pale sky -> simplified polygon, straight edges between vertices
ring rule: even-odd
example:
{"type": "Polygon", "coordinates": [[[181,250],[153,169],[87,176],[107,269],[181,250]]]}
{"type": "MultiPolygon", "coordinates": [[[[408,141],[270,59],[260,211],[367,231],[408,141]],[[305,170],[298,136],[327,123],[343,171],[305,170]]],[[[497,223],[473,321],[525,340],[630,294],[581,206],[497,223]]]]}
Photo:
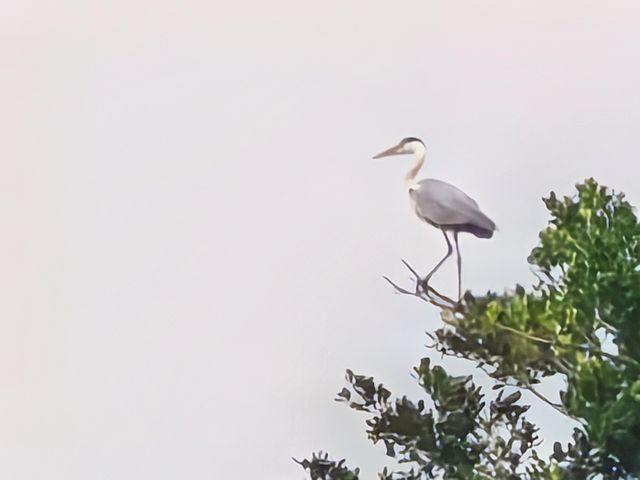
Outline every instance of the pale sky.
{"type": "MultiPolygon", "coordinates": [[[[383,447],[368,444],[363,416],[333,401],[347,367],[374,376],[395,392],[420,397],[409,371],[426,353],[424,332],[440,325],[437,311],[393,293],[380,276],[409,282],[399,260],[404,257],[425,273],[445,251],[441,234],[416,220],[401,181],[411,162],[405,157],[373,162],[371,156],[406,136],[420,136],[428,146],[427,164],[421,174],[451,182],[469,193],[501,228],[493,240],[462,239],[464,286],[478,293],[532,281],[526,258],[547,218],[540,198],[552,189],[569,194],[575,182],[591,176],[626,193],[635,204],[640,203],[638,148],[640,141],[640,5],[634,0],[358,1],[110,1],[4,1],[0,21],[0,219],[4,230],[0,244],[0,477],[15,480],[144,480],[246,478],[297,480],[305,476],[292,461],[321,448],[362,468],[367,479],[384,463],[383,447]]],[[[535,408],[546,439],[565,439],[571,425],[544,406],[535,408]]],[[[455,264],[451,262],[436,280],[442,290],[455,293],[455,264]]],[[[472,365],[437,359],[455,373],[472,373],[472,365]]]]}

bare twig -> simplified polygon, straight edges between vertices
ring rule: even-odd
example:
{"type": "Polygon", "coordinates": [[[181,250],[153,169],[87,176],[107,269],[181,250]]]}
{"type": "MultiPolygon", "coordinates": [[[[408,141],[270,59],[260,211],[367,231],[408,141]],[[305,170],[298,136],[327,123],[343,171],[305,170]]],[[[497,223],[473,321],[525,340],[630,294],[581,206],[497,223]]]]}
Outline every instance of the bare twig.
{"type": "Polygon", "coordinates": [[[567,366],[562,363],[562,360],[557,357],[553,359],[553,363],[556,367],[559,370],[567,376],[571,374],[572,372],[567,366]]]}
{"type": "Polygon", "coordinates": [[[499,329],[504,330],[533,341],[561,348],[566,348],[576,350],[581,350],[597,356],[602,356],[610,359],[613,361],[618,361],[637,368],[640,368],[640,362],[639,362],[633,358],[623,354],[614,355],[606,352],[597,346],[587,338],[587,342],[589,342],[590,346],[579,345],[568,343],[562,343],[549,340],[540,337],[534,336],[507,326],[499,324],[494,325],[499,329]]]}
{"type": "Polygon", "coordinates": [[[452,299],[442,294],[426,283],[412,267],[403,259],[401,259],[402,262],[408,270],[412,273],[415,278],[416,284],[416,294],[420,293],[421,288],[427,297],[431,293],[435,295],[445,302],[450,303],[453,307],[459,304],[452,299]]]}
{"type": "Polygon", "coordinates": [[[527,383],[525,386],[513,385],[508,384],[508,386],[512,386],[517,388],[521,388],[531,392],[533,394],[538,398],[550,406],[559,411],[565,415],[570,416],[564,409],[562,405],[553,402],[537,391],[537,390],[527,383]]]}
{"type": "Polygon", "coordinates": [[[457,309],[460,305],[460,303],[455,301],[447,296],[442,294],[428,284],[421,281],[417,286],[421,287],[424,290],[426,290],[426,292],[434,294],[442,300],[450,304],[452,309],[457,309]]]}
{"type": "Polygon", "coordinates": [[[598,317],[597,322],[601,324],[605,330],[609,333],[617,334],[618,333],[618,329],[600,318],[599,319],[598,317]]]}
{"type": "Polygon", "coordinates": [[[553,341],[547,340],[540,337],[533,336],[519,330],[514,329],[514,328],[499,324],[496,323],[495,326],[499,329],[507,331],[527,339],[546,344],[553,345],[554,343],[553,341]]]}
{"type": "Polygon", "coordinates": [[[383,277],[386,281],[393,286],[395,290],[399,293],[416,297],[426,302],[434,305],[441,309],[449,309],[452,308],[448,305],[438,302],[432,298],[425,295],[407,290],[399,286],[392,281],[388,277],[384,276],[383,277]]]}
{"type": "MultiPolygon", "coordinates": [[[[526,379],[518,379],[519,383],[512,383],[505,381],[500,381],[504,387],[512,387],[528,391],[541,400],[562,414],[579,422],[583,423],[582,419],[574,416],[567,412],[563,405],[555,403],[536,390],[526,379]]],[[[438,349],[438,344],[434,343],[432,347],[441,353],[442,357],[446,356],[451,357],[470,360],[469,358],[460,354],[450,352],[443,348],[438,349]]],[[[475,367],[485,373],[488,377],[493,378],[493,372],[489,371],[483,364],[477,363],[475,367]]]]}
{"type": "Polygon", "coordinates": [[[524,386],[514,385],[513,386],[526,389],[538,398],[549,405],[557,411],[566,416],[584,425],[584,420],[571,414],[565,409],[563,405],[557,404],[551,401],[539,392],[528,383],[526,380],[524,386]]]}
{"type": "Polygon", "coordinates": [[[414,296],[443,310],[452,310],[458,308],[459,304],[450,298],[424,283],[417,272],[405,260],[401,260],[404,265],[413,275],[416,283],[414,292],[401,287],[395,283],[386,276],[382,276],[389,284],[393,286],[396,292],[406,295],[414,296]]]}
{"type": "MultiPolygon", "coordinates": [[[[550,400],[531,386],[528,380],[519,379],[519,383],[513,383],[502,381],[502,385],[505,387],[512,387],[528,391],[541,400],[562,414],[579,422],[583,422],[583,420],[568,413],[565,409],[563,405],[555,403],[550,400]]],[[[439,351],[443,357],[446,356],[464,359],[469,359],[462,355],[448,352],[444,349],[440,349],[439,351]]],[[[488,376],[495,379],[492,375],[493,372],[489,371],[483,364],[477,363],[476,368],[484,372],[488,376]]],[[[436,350],[438,345],[433,345],[436,350]]]]}
{"type": "Polygon", "coordinates": [[[586,351],[591,354],[599,355],[610,359],[613,361],[619,361],[625,364],[638,368],[640,368],[640,362],[639,362],[633,358],[623,354],[619,354],[615,355],[604,351],[598,347],[594,346],[592,348],[570,344],[566,345],[561,343],[560,346],[565,346],[576,349],[581,349],[586,351]]]}

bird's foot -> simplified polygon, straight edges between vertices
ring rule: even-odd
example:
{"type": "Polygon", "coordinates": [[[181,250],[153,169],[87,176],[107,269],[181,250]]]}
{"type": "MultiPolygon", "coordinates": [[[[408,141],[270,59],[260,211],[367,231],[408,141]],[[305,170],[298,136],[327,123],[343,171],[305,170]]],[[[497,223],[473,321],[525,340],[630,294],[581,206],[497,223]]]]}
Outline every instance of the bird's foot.
{"type": "Polygon", "coordinates": [[[429,282],[430,278],[426,277],[422,279],[418,278],[416,288],[417,290],[421,290],[424,294],[428,296],[430,291],[434,290],[429,286],[429,282]]]}
{"type": "Polygon", "coordinates": [[[394,283],[388,278],[384,277],[387,282],[388,282],[400,293],[413,295],[429,302],[441,308],[451,308],[456,306],[457,302],[447,296],[442,294],[429,285],[431,274],[429,274],[423,278],[403,259],[402,262],[406,268],[410,271],[414,278],[415,282],[415,292],[408,291],[400,287],[394,283]]]}

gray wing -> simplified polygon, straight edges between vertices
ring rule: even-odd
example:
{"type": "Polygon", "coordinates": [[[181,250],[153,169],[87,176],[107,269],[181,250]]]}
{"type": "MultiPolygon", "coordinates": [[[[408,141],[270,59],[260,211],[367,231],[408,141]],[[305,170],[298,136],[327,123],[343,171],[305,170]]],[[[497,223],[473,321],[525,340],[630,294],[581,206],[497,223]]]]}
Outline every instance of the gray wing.
{"type": "Polygon", "coordinates": [[[416,212],[418,216],[429,223],[442,228],[456,229],[460,231],[465,231],[481,237],[491,237],[495,228],[495,223],[480,210],[476,201],[454,186],[442,181],[434,179],[425,179],[410,188],[409,192],[416,212]]]}

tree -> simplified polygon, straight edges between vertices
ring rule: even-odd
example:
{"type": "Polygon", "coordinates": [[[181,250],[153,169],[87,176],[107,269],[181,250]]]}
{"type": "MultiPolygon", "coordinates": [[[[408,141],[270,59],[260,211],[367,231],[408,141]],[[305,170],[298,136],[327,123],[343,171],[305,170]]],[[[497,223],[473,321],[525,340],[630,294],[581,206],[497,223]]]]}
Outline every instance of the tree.
{"type": "MultiPolygon", "coordinates": [[[[381,471],[380,480],[457,479],[596,479],[638,478],[640,474],[640,226],[633,209],[622,194],[617,194],[589,179],[577,186],[577,195],[560,199],[552,192],[544,201],[551,217],[529,259],[538,280],[529,291],[519,285],[503,295],[492,293],[477,298],[467,291],[459,304],[421,283],[416,273],[415,291],[404,289],[390,281],[395,289],[438,307],[444,326],[430,335],[431,347],[442,354],[468,359],[491,378],[493,395],[474,384],[472,376],[454,377],[425,357],[413,371],[426,396],[414,401],[405,396],[397,397],[372,378],[346,371],[347,386],[339,393],[337,399],[368,415],[367,437],[386,446],[386,454],[408,465],[403,471],[381,471]],[[565,447],[556,441],[551,458],[541,458],[536,449],[540,443],[537,426],[525,415],[529,407],[521,402],[521,390],[532,392],[537,398],[580,423],[565,447]],[[557,404],[539,392],[540,383],[550,376],[560,376],[565,382],[557,404]]],[[[358,480],[359,472],[320,453],[300,463],[313,480],[358,480]]]]}

